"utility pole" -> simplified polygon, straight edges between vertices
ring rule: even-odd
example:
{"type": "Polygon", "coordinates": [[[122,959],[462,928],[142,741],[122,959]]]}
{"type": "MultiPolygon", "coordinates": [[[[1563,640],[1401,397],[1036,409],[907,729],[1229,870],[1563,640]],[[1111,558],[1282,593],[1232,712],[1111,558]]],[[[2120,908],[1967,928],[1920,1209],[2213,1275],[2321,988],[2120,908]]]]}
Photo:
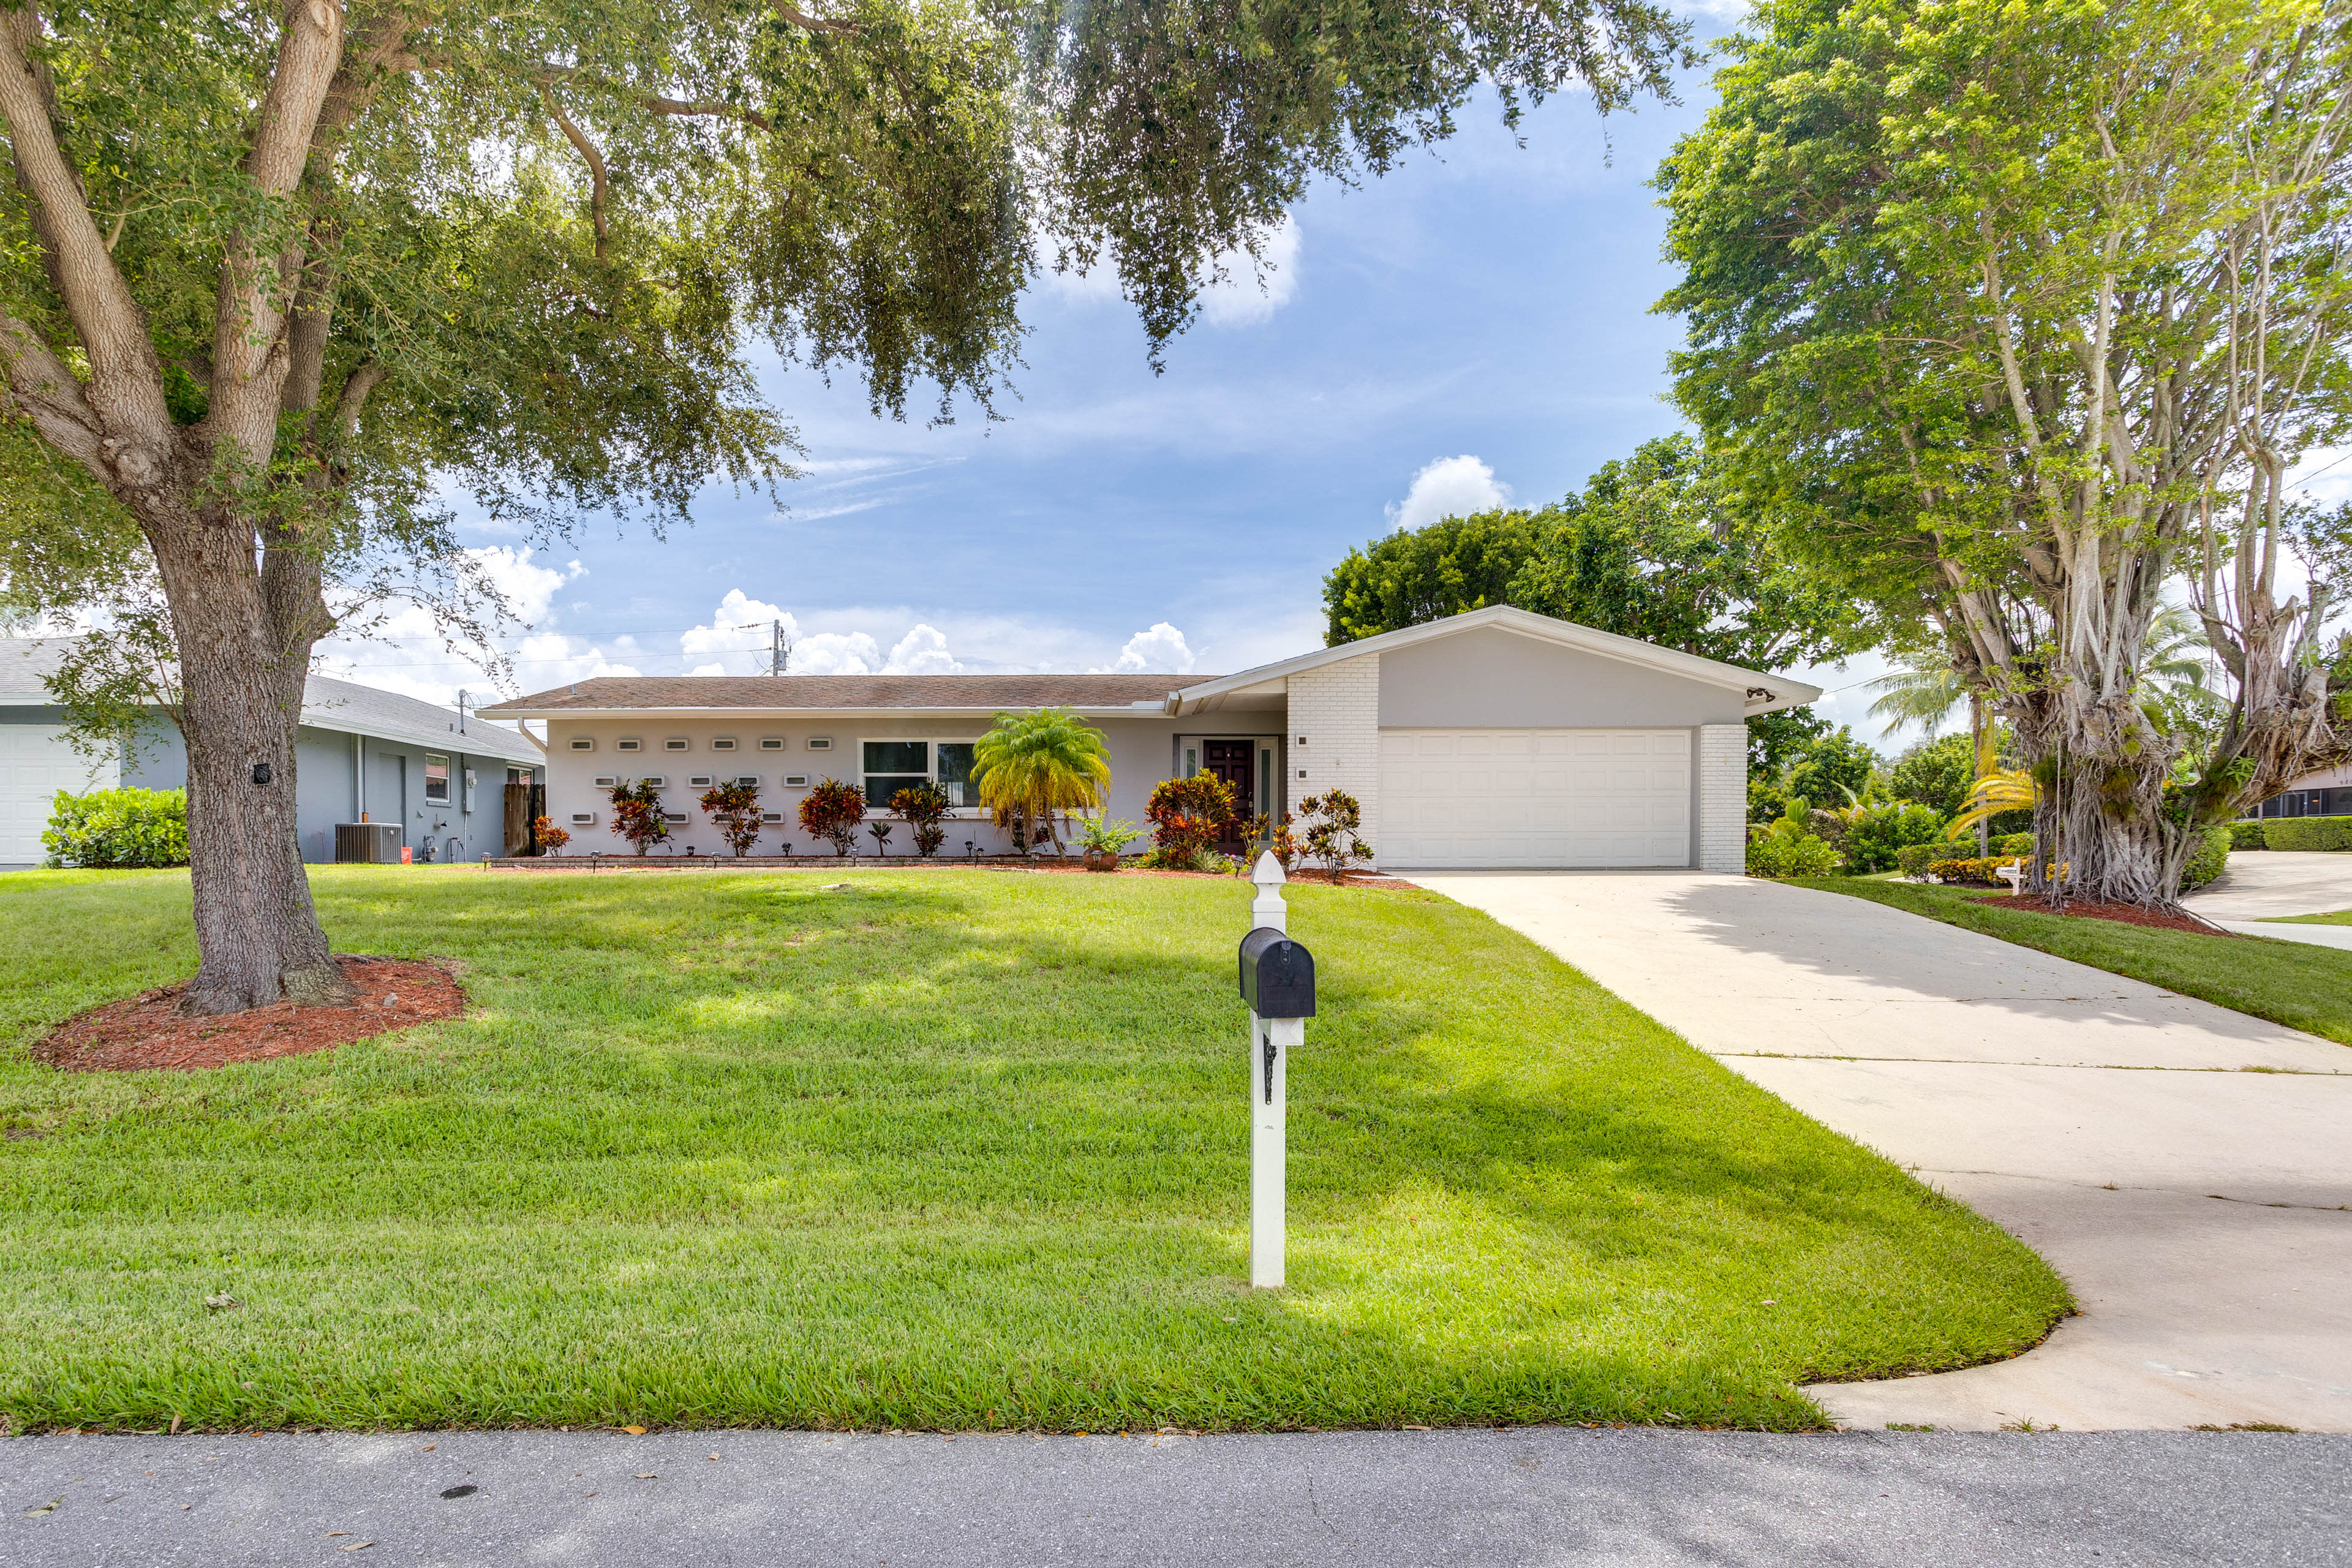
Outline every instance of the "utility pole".
{"type": "Polygon", "coordinates": [[[781,676],[787,673],[793,643],[782,632],[781,620],[773,620],[772,624],[771,676],[781,676]]]}

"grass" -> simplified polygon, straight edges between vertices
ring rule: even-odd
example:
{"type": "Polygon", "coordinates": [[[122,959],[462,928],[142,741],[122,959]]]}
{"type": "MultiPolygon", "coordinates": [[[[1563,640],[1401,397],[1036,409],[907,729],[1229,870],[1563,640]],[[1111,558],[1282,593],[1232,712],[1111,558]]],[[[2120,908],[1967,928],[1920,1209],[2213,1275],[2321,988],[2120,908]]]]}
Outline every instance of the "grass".
{"type": "Polygon", "coordinates": [[[2349,1045],[2352,1041],[2352,952],[2267,938],[2227,937],[2138,926],[2104,919],[2056,916],[2008,895],[1914,883],[1832,878],[1802,880],[1800,885],[1867,899],[2132,978],[2349,1045]]]}
{"type": "Polygon", "coordinates": [[[2062,1282],[2023,1245],[1721,1068],[1532,944],[1433,894],[1294,888],[1294,931],[1318,953],[1323,1007],[1291,1072],[1291,1289],[1247,1291],[1245,1061],[1232,959],[1248,889],[1208,879],[857,871],[845,894],[805,873],[495,877],[464,868],[322,868],[312,885],[339,950],[457,960],[477,1005],[468,1016],[326,1053],[194,1074],[67,1075],[32,1063],[26,1047],[52,1021],[192,970],[184,873],[0,876],[0,1416],[15,1427],[645,1424],[1044,1429],[1238,1428],[1587,1420],[1803,1428],[1822,1419],[1795,1383],[1962,1366],[2030,1346],[2069,1305],[2062,1282]]]}
{"type": "Polygon", "coordinates": [[[2352,925],[2352,910],[2291,916],[2266,916],[2258,918],[2266,921],[2273,921],[2283,923],[2304,923],[2342,925],[2352,925]]]}

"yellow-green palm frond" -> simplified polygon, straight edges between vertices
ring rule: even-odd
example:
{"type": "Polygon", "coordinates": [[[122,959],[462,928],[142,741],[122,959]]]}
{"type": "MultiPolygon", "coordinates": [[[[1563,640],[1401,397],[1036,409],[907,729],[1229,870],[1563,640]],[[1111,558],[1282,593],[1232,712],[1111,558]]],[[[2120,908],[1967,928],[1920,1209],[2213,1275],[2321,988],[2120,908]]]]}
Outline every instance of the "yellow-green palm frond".
{"type": "Polygon", "coordinates": [[[2040,789],[2029,770],[1991,768],[1990,755],[1979,753],[1979,775],[1962,805],[1962,811],[1945,827],[1948,840],[1958,840],[1979,824],[2005,812],[2033,807],[2039,804],[2040,789]]]}

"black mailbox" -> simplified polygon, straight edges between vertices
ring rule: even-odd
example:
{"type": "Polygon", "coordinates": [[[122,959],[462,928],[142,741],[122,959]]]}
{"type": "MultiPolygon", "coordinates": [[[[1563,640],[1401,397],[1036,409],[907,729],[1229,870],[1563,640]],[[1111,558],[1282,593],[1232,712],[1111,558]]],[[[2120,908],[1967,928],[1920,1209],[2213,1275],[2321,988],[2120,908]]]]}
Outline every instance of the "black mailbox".
{"type": "Polygon", "coordinates": [[[1302,945],[1270,927],[1253,930],[1242,941],[1239,951],[1239,986],[1242,998],[1257,1016],[1272,1018],[1303,1018],[1316,1016],[1314,963],[1310,952],[1302,945]]]}

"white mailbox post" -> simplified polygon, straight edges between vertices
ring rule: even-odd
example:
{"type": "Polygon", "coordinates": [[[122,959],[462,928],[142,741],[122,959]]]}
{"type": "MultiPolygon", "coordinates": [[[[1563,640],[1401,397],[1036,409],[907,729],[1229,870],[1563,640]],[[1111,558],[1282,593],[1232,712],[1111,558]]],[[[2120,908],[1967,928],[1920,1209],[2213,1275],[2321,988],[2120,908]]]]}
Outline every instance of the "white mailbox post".
{"type": "Polygon", "coordinates": [[[1303,1043],[1305,1018],[1315,1011],[1312,955],[1286,935],[1286,908],[1279,891],[1286,878],[1277,859],[1266,851],[1253,868],[1252,928],[1240,947],[1240,982],[1243,997],[1250,1003],[1251,1232],[1250,1279],[1253,1288],[1278,1289],[1285,1285],[1286,1065],[1293,1048],[1303,1043]]]}

